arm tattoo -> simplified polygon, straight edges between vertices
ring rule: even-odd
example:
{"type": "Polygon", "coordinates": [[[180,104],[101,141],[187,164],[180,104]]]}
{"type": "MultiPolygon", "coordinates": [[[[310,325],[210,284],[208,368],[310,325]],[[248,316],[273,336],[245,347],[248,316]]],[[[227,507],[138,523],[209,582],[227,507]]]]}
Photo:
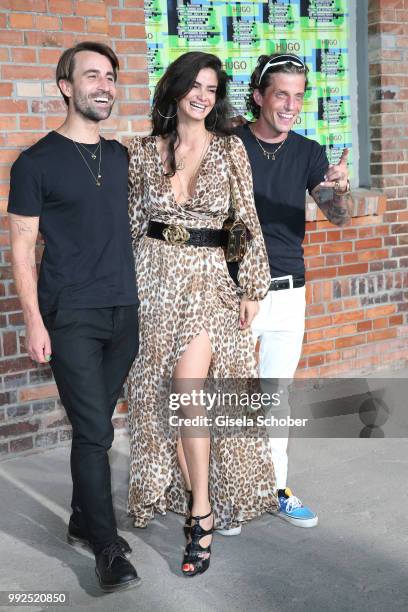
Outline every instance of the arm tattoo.
{"type": "Polygon", "coordinates": [[[16,227],[17,227],[19,234],[20,235],[24,233],[32,233],[32,230],[29,225],[25,222],[21,220],[12,220],[12,224],[16,227]]]}
{"type": "Polygon", "coordinates": [[[353,201],[350,193],[345,194],[343,195],[335,193],[332,188],[318,188],[313,195],[317,204],[329,221],[335,225],[342,226],[349,222],[351,218],[353,201]]]}

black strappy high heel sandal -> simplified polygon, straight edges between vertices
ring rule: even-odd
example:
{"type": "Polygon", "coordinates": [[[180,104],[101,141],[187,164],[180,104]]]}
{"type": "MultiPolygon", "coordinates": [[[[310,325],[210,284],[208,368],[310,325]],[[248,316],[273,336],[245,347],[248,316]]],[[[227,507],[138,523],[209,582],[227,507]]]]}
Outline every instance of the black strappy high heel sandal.
{"type": "Polygon", "coordinates": [[[189,496],[188,505],[188,511],[189,513],[186,518],[185,523],[183,528],[185,537],[189,539],[191,526],[192,519],[191,515],[193,503],[193,498],[192,491],[190,490],[186,490],[186,492],[189,496]]]}
{"type": "Polygon", "coordinates": [[[212,509],[209,513],[203,516],[191,516],[191,521],[195,521],[195,524],[191,526],[190,530],[191,540],[187,545],[185,550],[182,567],[183,575],[189,577],[204,573],[209,567],[210,563],[211,549],[212,542],[206,547],[202,547],[200,544],[200,540],[206,536],[212,535],[214,531],[214,520],[213,525],[208,531],[200,526],[199,521],[212,515],[212,509]]]}

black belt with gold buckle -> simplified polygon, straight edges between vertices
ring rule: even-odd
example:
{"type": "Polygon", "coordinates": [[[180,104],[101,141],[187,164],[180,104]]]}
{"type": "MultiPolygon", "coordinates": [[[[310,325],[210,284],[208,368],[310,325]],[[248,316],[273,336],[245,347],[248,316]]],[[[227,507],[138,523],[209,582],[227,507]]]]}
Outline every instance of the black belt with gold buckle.
{"type": "Polygon", "coordinates": [[[150,220],[147,231],[147,236],[156,239],[163,240],[172,245],[189,245],[203,247],[219,247],[226,245],[226,232],[220,228],[220,230],[204,228],[187,228],[179,224],[167,224],[150,220]]]}
{"type": "MultiPolygon", "coordinates": [[[[291,288],[291,284],[289,279],[273,279],[269,288],[269,290],[276,291],[291,288]]],[[[293,288],[297,288],[305,286],[305,276],[298,276],[300,277],[293,276],[293,288]]]]}

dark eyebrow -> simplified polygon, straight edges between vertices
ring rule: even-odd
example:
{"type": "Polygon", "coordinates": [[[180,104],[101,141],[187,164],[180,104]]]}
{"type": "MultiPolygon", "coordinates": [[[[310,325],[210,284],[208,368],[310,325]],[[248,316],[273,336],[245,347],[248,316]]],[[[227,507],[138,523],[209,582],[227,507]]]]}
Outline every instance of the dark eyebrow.
{"type": "MultiPolygon", "coordinates": [[[[95,68],[96,69],[89,69],[83,72],[85,73],[82,74],[86,75],[90,73],[94,73],[101,74],[101,71],[95,68]]],[[[105,74],[108,75],[115,77],[115,76],[113,71],[109,71],[105,74]]]]}
{"type": "MultiPolygon", "coordinates": [[[[208,85],[209,88],[213,88],[217,89],[218,85],[208,85]]],[[[194,83],[194,85],[202,85],[199,81],[195,80],[194,83]]]]}

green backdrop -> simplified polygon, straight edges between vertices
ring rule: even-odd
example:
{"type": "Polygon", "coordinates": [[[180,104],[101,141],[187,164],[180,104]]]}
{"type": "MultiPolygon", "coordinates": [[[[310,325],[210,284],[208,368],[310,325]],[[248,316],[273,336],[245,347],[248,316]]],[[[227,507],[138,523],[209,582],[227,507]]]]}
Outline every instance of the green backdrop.
{"type": "Polygon", "coordinates": [[[260,54],[270,54],[277,51],[293,52],[302,57],[309,67],[309,87],[306,93],[304,107],[295,127],[296,131],[314,139],[326,146],[328,156],[331,163],[336,163],[344,146],[350,147],[349,161],[352,168],[352,156],[348,56],[348,37],[349,17],[347,0],[277,0],[234,2],[195,0],[145,0],[146,27],[149,59],[149,84],[152,95],[154,87],[169,63],[188,50],[201,50],[214,53],[222,59],[226,70],[232,77],[230,88],[230,98],[237,112],[242,114],[246,111],[245,100],[250,75],[260,54]]]}

